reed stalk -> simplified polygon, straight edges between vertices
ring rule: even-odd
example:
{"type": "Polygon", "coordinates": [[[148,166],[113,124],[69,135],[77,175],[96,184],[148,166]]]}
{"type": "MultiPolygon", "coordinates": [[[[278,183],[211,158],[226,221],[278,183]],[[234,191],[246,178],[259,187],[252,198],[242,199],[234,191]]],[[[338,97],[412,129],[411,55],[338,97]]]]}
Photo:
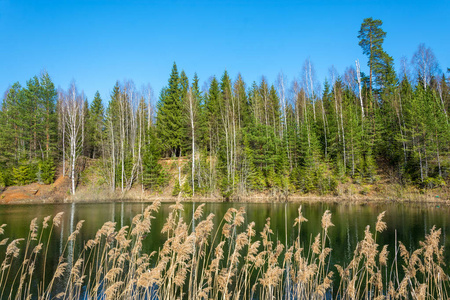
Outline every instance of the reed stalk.
{"type": "MultiPolygon", "coordinates": [[[[203,204],[197,208],[188,222],[183,219],[183,206],[179,201],[172,206],[161,233],[166,239],[157,252],[144,253],[143,244],[151,230],[151,224],[160,207],[159,202],[155,202],[133,218],[131,225],[116,229],[117,223],[107,222],[98,230],[93,239],[85,241],[80,253],[73,256],[72,251],[66,251],[69,244],[74,248],[84,221],[79,222],[68,238],[51,279],[47,278],[46,266],[53,229],[61,224],[62,213],[56,215],[51,226],[47,229],[50,217],[46,217],[40,229],[36,218],[32,221],[27,239],[15,239],[8,244],[5,238],[0,243],[0,247],[6,247],[0,271],[0,298],[21,299],[184,299],[192,300],[209,299],[325,299],[331,296],[345,299],[449,299],[449,276],[445,273],[444,248],[441,244],[441,230],[433,227],[418,248],[410,253],[400,241],[394,243],[393,261],[389,261],[388,245],[378,246],[377,239],[388,226],[383,220],[385,211],[377,217],[374,233],[367,225],[363,238],[354,249],[353,257],[348,265],[331,265],[332,246],[330,229],[333,225],[331,213],[327,211],[323,214],[319,231],[306,247],[301,238],[302,223],[307,222],[300,206],[294,224],[297,235],[289,245],[287,236],[282,240],[274,239],[269,218],[258,238],[254,229],[255,223],[251,222],[244,228],[245,209],[230,208],[214,230],[214,214],[203,217],[203,204]],[[37,272],[35,267],[42,263],[43,272],[37,272]],[[49,236],[45,241],[43,232],[49,229],[49,236]],[[56,288],[62,284],[66,287],[62,291],[56,288]],[[22,256],[20,244],[24,240],[22,256]]],[[[0,228],[0,235],[4,234],[4,224],[0,228]]]]}

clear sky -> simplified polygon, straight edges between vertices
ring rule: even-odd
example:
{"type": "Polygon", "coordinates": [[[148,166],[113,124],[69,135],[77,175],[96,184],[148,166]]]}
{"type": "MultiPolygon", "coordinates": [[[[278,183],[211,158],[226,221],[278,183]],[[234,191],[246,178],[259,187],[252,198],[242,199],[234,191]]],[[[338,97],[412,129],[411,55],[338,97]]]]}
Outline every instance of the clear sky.
{"type": "Polygon", "coordinates": [[[331,64],[341,74],[359,58],[363,72],[368,73],[367,61],[358,45],[358,31],[364,18],[370,17],[383,20],[383,29],[387,34],[384,45],[385,51],[393,57],[397,69],[402,55],[410,59],[420,43],[424,43],[433,50],[443,72],[450,66],[450,0],[406,1],[363,0],[355,1],[263,1],[120,1],[110,0],[100,1],[70,0],[42,1],[0,0],[0,95],[17,80],[24,86],[28,79],[46,69],[57,87],[67,88],[71,80],[75,79],[79,91],[83,89],[90,102],[97,89],[106,103],[116,80],[133,80],[137,88],[150,83],[157,97],[167,82],[174,60],[180,70],[184,69],[190,79],[196,71],[202,85],[212,74],[220,77],[225,68],[234,79],[240,71],[248,86],[254,81],[260,81],[262,74],[273,84],[278,74],[282,70],[289,81],[300,76],[303,63],[308,57],[315,67],[317,80],[323,83],[331,64]]]}

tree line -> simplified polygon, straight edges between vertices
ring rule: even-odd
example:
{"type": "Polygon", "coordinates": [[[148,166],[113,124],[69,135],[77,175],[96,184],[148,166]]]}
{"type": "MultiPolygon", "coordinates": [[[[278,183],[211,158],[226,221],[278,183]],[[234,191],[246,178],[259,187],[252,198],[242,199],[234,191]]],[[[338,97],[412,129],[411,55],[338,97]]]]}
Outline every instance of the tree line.
{"type": "Polygon", "coordinates": [[[323,194],[333,192],[340,182],[370,183],[378,181],[377,170],[380,165],[393,171],[393,176],[402,184],[430,188],[445,184],[450,168],[450,131],[448,112],[450,103],[449,80],[440,70],[432,50],[423,44],[419,45],[411,60],[402,59],[398,73],[394,69],[394,60],[383,48],[385,34],[381,21],[368,18],[363,21],[358,36],[363,53],[368,59],[369,74],[362,73],[358,59],[340,75],[332,66],[328,77],[321,86],[316,79],[313,63],[308,59],[304,62],[300,78],[290,81],[281,73],[272,85],[265,78],[247,85],[240,74],[233,80],[226,70],[220,77],[212,76],[201,90],[197,74],[191,80],[174,64],[166,87],[160,92],[156,107],[152,107],[152,92],[149,86],[138,91],[132,82],[117,82],[108,98],[103,100],[98,92],[90,104],[73,82],[67,90],[56,89],[47,72],[32,78],[23,86],[16,82],[5,94],[0,112],[0,186],[36,182],[51,183],[55,178],[56,166],[61,166],[63,174],[71,178],[71,192],[75,193],[84,157],[96,160],[105,183],[112,190],[126,191],[137,185],[143,189],[160,190],[168,183],[169,175],[160,164],[160,158],[185,159],[190,163],[179,165],[173,195],[219,194],[226,198],[268,191],[273,193],[312,192],[323,194]]]}

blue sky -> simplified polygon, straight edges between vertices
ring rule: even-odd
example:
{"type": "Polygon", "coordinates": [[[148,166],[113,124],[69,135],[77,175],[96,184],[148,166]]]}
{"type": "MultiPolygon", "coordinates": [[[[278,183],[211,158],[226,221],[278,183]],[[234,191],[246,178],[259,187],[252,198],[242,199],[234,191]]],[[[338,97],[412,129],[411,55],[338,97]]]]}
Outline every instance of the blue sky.
{"type": "Polygon", "coordinates": [[[359,58],[363,72],[367,72],[367,61],[358,45],[357,33],[364,18],[371,17],[383,20],[383,30],[388,33],[383,47],[394,59],[397,69],[402,55],[410,59],[420,42],[433,49],[443,71],[450,67],[450,1],[369,1],[365,0],[353,1],[116,1],[40,1],[0,0],[0,89],[1,95],[13,83],[19,81],[23,86],[28,79],[46,69],[57,87],[67,88],[71,80],[75,79],[79,90],[83,90],[90,101],[97,89],[106,103],[116,80],[133,80],[136,87],[150,83],[156,95],[167,82],[174,61],[191,78],[196,71],[202,84],[212,75],[221,76],[225,68],[234,79],[240,71],[248,86],[254,81],[260,81],[262,74],[273,84],[279,72],[283,71],[289,81],[300,76],[303,63],[308,57],[315,67],[317,80],[323,83],[331,64],[341,74],[359,58]]]}

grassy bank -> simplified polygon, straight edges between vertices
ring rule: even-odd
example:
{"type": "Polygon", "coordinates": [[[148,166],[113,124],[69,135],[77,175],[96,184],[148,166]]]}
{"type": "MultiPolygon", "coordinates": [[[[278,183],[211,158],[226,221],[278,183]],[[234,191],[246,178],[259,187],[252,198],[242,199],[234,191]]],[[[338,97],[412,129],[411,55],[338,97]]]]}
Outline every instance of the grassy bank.
{"type": "Polygon", "coordinates": [[[450,205],[450,191],[448,187],[443,187],[427,190],[420,190],[413,187],[403,187],[399,185],[383,183],[372,185],[350,184],[340,185],[337,193],[321,195],[312,193],[305,194],[297,193],[284,194],[279,192],[270,191],[233,196],[227,199],[218,194],[208,194],[191,196],[181,193],[175,196],[172,195],[170,186],[163,190],[157,192],[145,190],[138,186],[123,192],[119,190],[113,191],[104,185],[98,185],[94,182],[79,184],[76,195],[70,195],[67,178],[60,177],[55,183],[48,185],[42,185],[35,183],[25,186],[11,186],[0,193],[0,204],[30,204],[53,203],[88,202],[135,201],[154,201],[175,202],[179,200],[189,202],[193,201],[200,202],[224,202],[222,201],[255,203],[280,202],[324,202],[347,203],[392,203],[396,202],[409,203],[424,203],[440,205],[450,205]]]}
{"type": "MultiPolygon", "coordinates": [[[[230,208],[221,220],[216,220],[212,213],[204,217],[203,204],[198,207],[190,220],[185,220],[180,216],[184,206],[179,202],[171,206],[168,215],[158,214],[160,203],[156,201],[133,218],[131,226],[119,228],[112,222],[105,223],[90,240],[80,240],[78,235],[82,229],[84,221],[80,221],[69,237],[54,272],[35,268],[46,263],[52,231],[61,224],[62,214],[40,220],[32,220],[28,236],[11,241],[6,238],[0,242],[1,263],[0,282],[1,299],[26,299],[30,298],[49,299],[77,299],[87,297],[94,299],[279,299],[322,299],[327,296],[339,296],[343,299],[447,299],[449,295],[449,277],[445,272],[444,249],[440,241],[442,231],[433,227],[418,249],[408,249],[399,241],[392,241],[395,251],[389,255],[388,245],[377,245],[377,239],[388,226],[383,220],[384,213],[380,214],[375,223],[367,226],[363,238],[353,250],[353,257],[348,265],[331,265],[330,255],[333,250],[329,243],[329,228],[333,226],[331,213],[327,210],[322,217],[321,224],[311,241],[301,240],[302,224],[308,221],[303,214],[300,205],[294,225],[297,235],[290,245],[273,237],[269,218],[261,232],[255,232],[253,221],[244,227],[245,209],[230,208]],[[159,251],[145,254],[142,250],[154,218],[165,218],[166,222],[162,228],[159,251]],[[71,250],[77,242],[81,247],[81,252],[75,255],[71,250]]],[[[3,235],[5,225],[1,225],[0,231],[3,235]]]]}
{"type": "Polygon", "coordinates": [[[347,178],[336,186],[334,190],[323,194],[316,192],[304,193],[294,190],[284,191],[274,187],[261,191],[250,191],[232,194],[226,199],[218,190],[208,192],[197,191],[193,197],[191,192],[176,187],[180,179],[184,187],[190,173],[185,170],[189,160],[164,159],[160,161],[168,180],[166,185],[154,191],[145,188],[137,181],[130,189],[123,192],[119,189],[112,191],[104,179],[104,175],[98,160],[89,160],[78,179],[76,195],[70,195],[70,181],[68,177],[59,176],[54,183],[47,185],[35,183],[24,186],[9,186],[0,192],[0,204],[29,203],[81,202],[121,201],[125,200],[140,201],[175,201],[179,200],[188,201],[199,201],[220,202],[224,201],[243,202],[292,202],[307,201],[364,203],[369,202],[398,202],[437,203],[441,205],[450,205],[450,188],[444,185],[432,188],[419,188],[413,185],[401,185],[387,168],[379,168],[377,172],[379,180],[373,183],[367,183],[347,178]],[[181,170],[181,174],[177,173],[181,170]]]}

